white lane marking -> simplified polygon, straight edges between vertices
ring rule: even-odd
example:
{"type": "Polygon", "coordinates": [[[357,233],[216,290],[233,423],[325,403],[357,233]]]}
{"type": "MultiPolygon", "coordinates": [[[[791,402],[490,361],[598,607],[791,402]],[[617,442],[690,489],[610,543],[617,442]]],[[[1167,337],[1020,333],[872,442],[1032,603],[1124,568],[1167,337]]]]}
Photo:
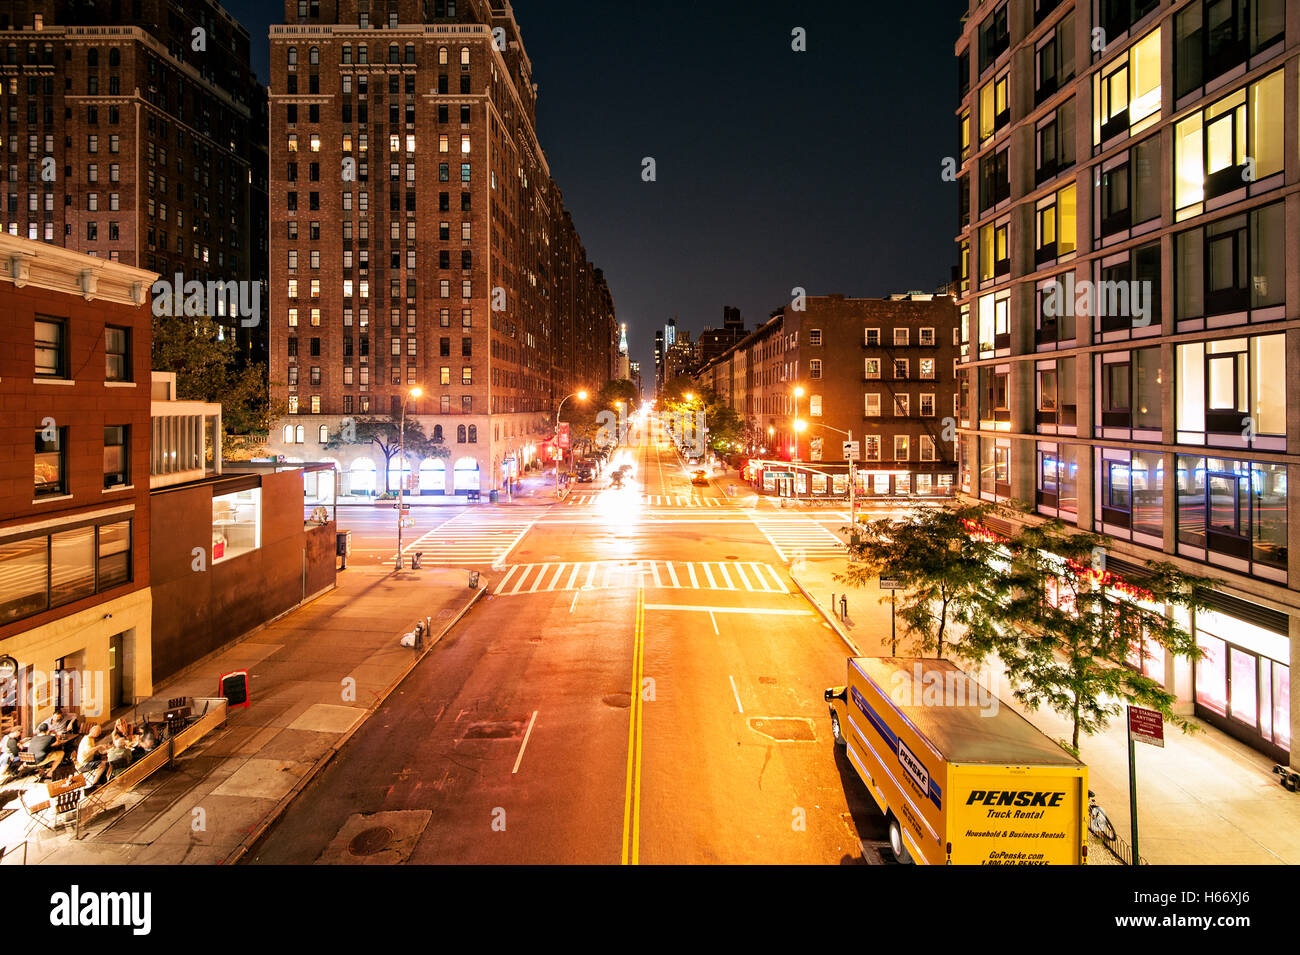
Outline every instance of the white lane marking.
{"type": "Polygon", "coordinates": [[[581,563],[574,563],[572,573],[564,589],[575,589],[575,582],[581,567],[581,563]]]}
{"type": "Polygon", "coordinates": [[[501,594],[511,578],[519,569],[521,565],[513,565],[495,590],[493,594],[501,594]]]}
{"type": "Polygon", "coordinates": [[[511,774],[516,774],[522,761],[523,756],[530,738],[533,727],[539,711],[533,711],[528,727],[511,774]]]}
{"type": "Polygon", "coordinates": [[[725,589],[734,590],[738,589],[733,583],[724,563],[720,562],[718,564],[719,573],[725,583],[725,589]]]}
{"type": "Polygon", "coordinates": [[[734,677],[729,675],[729,679],[733,690],[733,694],[736,701],[739,713],[743,715],[744,711],[740,699],[734,677]]]}
{"type": "Polygon", "coordinates": [[[571,603],[570,614],[572,614],[576,605],[576,602],[581,591],[575,591],[573,600],[571,603]]]}
{"type": "Polygon", "coordinates": [[[675,570],[671,561],[666,563],[669,577],[672,581],[671,586],[674,588],[680,588],[680,584],[675,570]]]}
{"type": "Polygon", "coordinates": [[[695,570],[695,565],[692,563],[688,563],[687,566],[691,582],[692,589],[699,589],[698,579],[695,570]]]}
{"type": "Polygon", "coordinates": [[[712,573],[707,562],[702,562],[701,566],[708,581],[709,587],[713,589],[718,589],[712,573]]]}
{"type": "Polygon", "coordinates": [[[659,604],[646,604],[643,609],[650,610],[675,610],[718,613],[771,615],[796,616],[813,616],[812,611],[801,610],[755,608],[717,607],[689,605],[659,604]]]}
{"type": "Polygon", "coordinates": [[[553,591],[564,569],[564,564],[557,564],[554,575],[546,589],[549,591],[553,591]]]}
{"type": "Polygon", "coordinates": [[[714,614],[710,611],[710,617],[712,625],[716,635],[720,635],[720,632],[718,628],[716,618],[714,614]]]}

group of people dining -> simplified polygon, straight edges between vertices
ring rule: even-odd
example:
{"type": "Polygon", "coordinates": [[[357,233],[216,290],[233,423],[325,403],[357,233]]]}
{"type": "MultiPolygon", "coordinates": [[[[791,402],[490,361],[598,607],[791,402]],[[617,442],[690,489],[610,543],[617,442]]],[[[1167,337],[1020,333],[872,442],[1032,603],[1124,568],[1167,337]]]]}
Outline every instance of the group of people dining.
{"type": "Polygon", "coordinates": [[[26,753],[31,755],[35,763],[39,764],[54,750],[66,745],[79,731],[79,724],[75,715],[66,715],[57,709],[50,718],[39,724],[34,735],[24,738],[20,727],[16,727],[0,739],[0,776],[16,773],[22,763],[21,754],[26,753]]]}
{"type": "MultiPolygon", "coordinates": [[[[145,721],[135,726],[124,717],[117,720],[109,732],[104,725],[94,724],[76,742],[73,760],[74,772],[85,775],[87,789],[106,782],[114,772],[121,771],[157,748],[165,737],[165,726],[145,721]]],[[[80,729],[78,718],[56,711],[51,718],[42,722],[34,735],[24,739],[19,728],[0,738],[0,777],[18,773],[22,762],[21,753],[31,753],[37,765],[53,750],[63,748],[68,752],[80,729]]]]}

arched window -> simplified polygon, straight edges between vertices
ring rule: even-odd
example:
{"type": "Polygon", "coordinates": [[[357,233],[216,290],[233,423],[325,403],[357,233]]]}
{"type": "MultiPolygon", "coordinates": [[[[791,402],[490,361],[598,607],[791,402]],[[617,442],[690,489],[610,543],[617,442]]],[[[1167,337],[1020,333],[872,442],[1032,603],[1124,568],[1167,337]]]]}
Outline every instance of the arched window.
{"type": "Polygon", "coordinates": [[[292,66],[298,64],[298,52],[296,47],[289,47],[287,51],[287,63],[292,66]]]}
{"type": "Polygon", "coordinates": [[[91,47],[87,52],[88,66],[93,67],[98,67],[98,48],[91,47]]]}
{"type": "Polygon", "coordinates": [[[319,48],[314,46],[309,49],[309,63],[313,65],[319,64],[320,61],[319,48]]]}
{"type": "Polygon", "coordinates": [[[342,48],[341,60],[343,64],[352,64],[352,46],[349,44],[344,44],[342,48]]]}
{"type": "Polygon", "coordinates": [[[470,63],[470,51],[468,47],[462,47],[460,54],[460,64],[463,70],[468,70],[470,63]]]}
{"type": "Polygon", "coordinates": [[[466,442],[466,426],[462,424],[457,426],[457,442],[462,444],[466,442]]]}
{"type": "Polygon", "coordinates": [[[293,443],[294,437],[294,426],[290,425],[284,425],[283,439],[284,443],[293,443]]]}
{"type": "Polygon", "coordinates": [[[439,65],[447,65],[448,61],[448,51],[446,47],[441,47],[439,50],[438,61],[439,65]]]}
{"type": "Polygon", "coordinates": [[[468,428],[468,443],[477,443],[477,426],[471,424],[468,428]]]}
{"type": "Polygon", "coordinates": [[[433,435],[433,439],[434,443],[443,443],[444,439],[443,428],[444,427],[440,424],[434,426],[433,435]]]}
{"type": "Polygon", "coordinates": [[[318,439],[320,444],[324,445],[329,441],[329,433],[328,426],[322,424],[319,428],[318,439]]]}
{"type": "Polygon", "coordinates": [[[398,45],[392,43],[388,48],[388,62],[391,64],[396,64],[400,62],[400,54],[398,45]]]}
{"type": "Polygon", "coordinates": [[[415,46],[412,44],[407,44],[404,49],[404,62],[407,64],[415,64],[415,46]]]}
{"type": "Polygon", "coordinates": [[[302,424],[295,427],[295,443],[305,443],[305,428],[302,424]]]}
{"type": "Polygon", "coordinates": [[[116,47],[112,47],[109,52],[109,65],[113,67],[120,65],[120,50],[116,47]]]}

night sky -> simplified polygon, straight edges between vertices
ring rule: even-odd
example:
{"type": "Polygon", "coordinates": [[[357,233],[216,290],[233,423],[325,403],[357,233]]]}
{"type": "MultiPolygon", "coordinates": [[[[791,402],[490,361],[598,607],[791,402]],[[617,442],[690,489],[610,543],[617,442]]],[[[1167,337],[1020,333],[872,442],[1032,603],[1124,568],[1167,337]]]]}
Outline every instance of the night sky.
{"type": "MultiPolygon", "coordinates": [[[[876,296],[911,290],[931,291],[948,280],[955,260],[956,186],[940,179],[940,159],[955,152],[956,67],[952,52],[966,0],[917,0],[911,3],[853,0],[806,4],[770,0],[569,2],[565,0],[515,0],[514,7],[539,88],[539,138],[593,264],[603,268],[648,388],[653,384],[653,332],[675,314],[680,328],[720,327],[723,304],[739,306],[749,329],[788,301],[794,285],[813,293],[876,296]],[[807,53],[791,51],[793,28],[807,30],[807,53]],[[642,158],[656,159],[657,182],[642,182],[642,158]]],[[[283,11],[275,0],[226,0],[225,5],[253,35],[253,66],[267,82],[267,27],[283,11]]]]}

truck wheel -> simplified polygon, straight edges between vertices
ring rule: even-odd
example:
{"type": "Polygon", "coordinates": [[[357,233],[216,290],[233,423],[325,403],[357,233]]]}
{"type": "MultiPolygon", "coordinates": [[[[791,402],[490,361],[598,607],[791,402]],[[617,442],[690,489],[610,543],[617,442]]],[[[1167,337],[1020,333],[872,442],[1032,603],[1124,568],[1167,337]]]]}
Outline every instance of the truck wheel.
{"type": "Polygon", "coordinates": [[[897,862],[901,864],[912,864],[913,861],[904,843],[901,827],[897,819],[891,815],[888,820],[888,833],[891,850],[897,862]]]}
{"type": "Polygon", "coordinates": [[[830,714],[832,737],[836,746],[844,747],[846,742],[842,733],[839,716],[833,705],[830,708],[830,714]]]}

